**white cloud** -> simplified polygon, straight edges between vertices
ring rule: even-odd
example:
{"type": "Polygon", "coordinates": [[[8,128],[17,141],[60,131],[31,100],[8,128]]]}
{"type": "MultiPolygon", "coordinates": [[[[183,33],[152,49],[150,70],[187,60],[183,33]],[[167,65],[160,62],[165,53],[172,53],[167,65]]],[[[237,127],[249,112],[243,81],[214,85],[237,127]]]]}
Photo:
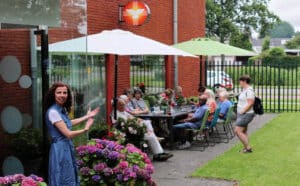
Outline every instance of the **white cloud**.
{"type": "Polygon", "coordinates": [[[271,0],[269,4],[269,9],[272,11],[281,18],[281,19],[290,22],[298,31],[300,28],[300,18],[299,20],[300,14],[300,1],[298,0],[271,0]]]}

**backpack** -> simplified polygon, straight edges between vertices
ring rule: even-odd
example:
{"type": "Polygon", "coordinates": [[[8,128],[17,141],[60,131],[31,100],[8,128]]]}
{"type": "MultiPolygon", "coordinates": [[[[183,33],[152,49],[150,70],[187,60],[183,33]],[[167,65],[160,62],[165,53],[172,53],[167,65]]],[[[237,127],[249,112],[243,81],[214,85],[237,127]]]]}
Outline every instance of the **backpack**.
{"type": "MultiPolygon", "coordinates": [[[[264,114],[264,111],[262,101],[259,97],[255,96],[253,108],[255,114],[262,115],[264,114]]],[[[247,96],[247,91],[246,94],[247,96]]]]}
{"type": "Polygon", "coordinates": [[[255,114],[262,115],[264,114],[264,111],[262,101],[260,98],[255,96],[254,105],[253,104],[253,109],[255,113],[255,114]]]}

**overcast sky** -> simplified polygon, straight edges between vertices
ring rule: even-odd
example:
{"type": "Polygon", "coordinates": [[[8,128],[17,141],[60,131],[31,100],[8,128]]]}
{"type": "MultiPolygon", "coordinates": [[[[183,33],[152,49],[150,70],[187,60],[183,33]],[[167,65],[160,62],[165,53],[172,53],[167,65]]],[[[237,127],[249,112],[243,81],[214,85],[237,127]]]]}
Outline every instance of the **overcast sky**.
{"type": "Polygon", "coordinates": [[[295,30],[300,30],[300,1],[298,0],[271,0],[269,4],[269,7],[271,11],[272,11],[282,19],[280,20],[284,20],[289,22],[297,29],[295,30]]]}

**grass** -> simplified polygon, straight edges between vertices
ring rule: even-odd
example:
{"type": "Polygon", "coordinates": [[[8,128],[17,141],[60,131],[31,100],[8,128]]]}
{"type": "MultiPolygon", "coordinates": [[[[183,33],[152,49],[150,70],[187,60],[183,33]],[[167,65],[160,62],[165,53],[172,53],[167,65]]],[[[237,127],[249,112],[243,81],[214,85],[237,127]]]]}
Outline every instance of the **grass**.
{"type": "Polygon", "coordinates": [[[135,76],[130,76],[130,81],[133,87],[134,85],[135,87],[136,83],[138,83],[143,82],[146,86],[147,87],[163,87],[165,86],[165,82],[164,78],[159,78],[154,76],[146,75],[133,75],[135,76]]]}
{"type": "Polygon", "coordinates": [[[278,185],[283,186],[300,185],[300,142],[299,138],[300,134],[300,113],[283,113],[264,126],[264,127],[249,137],[254,150],[253,154],[242,154],[237,152],[242,148],[241,144],[237,144],[231,149],[197,170],[191,175],[194,177],[202,177],[217,178],[229,180],[237,180],[243,186],[251,186],[255,185],[264,186],[269,186],[278,185]]]}

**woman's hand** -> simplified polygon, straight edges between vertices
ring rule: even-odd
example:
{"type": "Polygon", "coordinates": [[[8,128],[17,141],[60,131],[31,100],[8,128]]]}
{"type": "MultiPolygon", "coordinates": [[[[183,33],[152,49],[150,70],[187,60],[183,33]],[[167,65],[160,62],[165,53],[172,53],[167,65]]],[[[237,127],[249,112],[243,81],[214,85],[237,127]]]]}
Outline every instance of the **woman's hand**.
{"type": "Polygon", "coordinates": [[[97,115],[100,110],[100,108],[98,107],[91,111],[91,110],[90,106],[87,113],[88,118],[91,118],[97,115]]]}
{"type": "Polygon", "coordinates": [[[88,131],[94,122],[94,119],[93,118],[89,118],[87,121],[84,129],[87,131],[88,131]]]}

